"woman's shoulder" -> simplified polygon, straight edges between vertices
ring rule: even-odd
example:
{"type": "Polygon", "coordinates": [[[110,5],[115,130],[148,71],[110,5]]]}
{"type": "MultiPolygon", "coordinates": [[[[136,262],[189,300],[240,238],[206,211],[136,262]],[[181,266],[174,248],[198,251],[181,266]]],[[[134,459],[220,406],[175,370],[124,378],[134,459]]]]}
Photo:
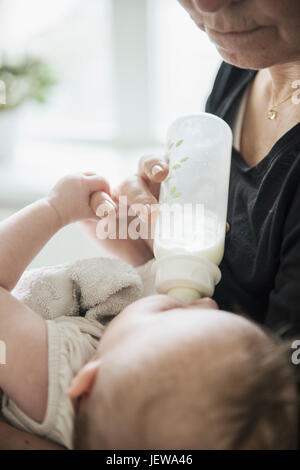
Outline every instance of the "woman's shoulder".
{"type": "Polygon", "coordinates": [[[257,72],[254,70],[242,69],[227,63],[222,62],[218,71],[210,94],[207,101],[205,110],[210,113],[219,115],[223,113],[220,111],[224,104],[228,100],[248,83],[252,80],[257,72]]]}

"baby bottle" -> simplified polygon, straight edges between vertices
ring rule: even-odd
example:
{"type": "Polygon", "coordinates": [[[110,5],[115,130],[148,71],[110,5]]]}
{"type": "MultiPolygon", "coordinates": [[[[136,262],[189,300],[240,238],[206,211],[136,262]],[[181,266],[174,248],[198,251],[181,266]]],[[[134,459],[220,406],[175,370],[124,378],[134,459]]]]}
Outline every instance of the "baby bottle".
{"type": "Polygon", "coordinates": [[[155,262],[153,268],[156,275],[156,292],[170,295],[188,303],[204,296],[212,296],[216,284],[222,279],[219,267],[224,251],[232,142],[232,133],[230,128],[221,118],[205,113],[200,114],[181,117],[172,124],[168,132],[167,155],[169,162],[169,175],[162,184],[159,199],[160,211],[155,230],[154,247],[155,262]]]}

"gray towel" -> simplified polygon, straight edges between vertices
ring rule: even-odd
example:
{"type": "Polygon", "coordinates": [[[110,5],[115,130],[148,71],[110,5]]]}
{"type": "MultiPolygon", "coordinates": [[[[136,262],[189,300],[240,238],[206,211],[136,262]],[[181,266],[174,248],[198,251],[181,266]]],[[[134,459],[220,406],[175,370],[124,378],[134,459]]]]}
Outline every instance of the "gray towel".
{"type": "Polygon", "coordinates": [[[13,291],[13,295],[47,320],[65,315],[76,316],[80,315],[90,319],[95,319],[104,323],[111,317],[117,314],[128,305],[142,296],[142,284],[141,277],[135,269],[121,260],[106,258],[93,258],[66,264],[35,269],[26,271],[13,291]]]}

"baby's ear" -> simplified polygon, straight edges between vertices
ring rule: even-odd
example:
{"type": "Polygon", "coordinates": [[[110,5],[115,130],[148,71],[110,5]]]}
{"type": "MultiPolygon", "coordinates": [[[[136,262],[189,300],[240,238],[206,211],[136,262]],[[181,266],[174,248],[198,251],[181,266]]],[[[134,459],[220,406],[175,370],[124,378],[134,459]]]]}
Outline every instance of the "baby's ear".
{"type": "Polygon", "coordinates": [[[100,359],[89,362],[85,365],[77,374],[73,379],[68,390],[68,396],[71,398],[76,398],[90,391],[92,387],[99,369],[101,363],[100,359]]]}

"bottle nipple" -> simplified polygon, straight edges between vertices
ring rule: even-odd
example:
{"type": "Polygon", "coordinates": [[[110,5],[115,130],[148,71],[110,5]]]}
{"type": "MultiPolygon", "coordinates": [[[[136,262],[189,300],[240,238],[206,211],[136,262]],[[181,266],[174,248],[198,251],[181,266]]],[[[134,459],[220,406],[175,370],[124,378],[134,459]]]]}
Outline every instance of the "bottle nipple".
{"type": "Polygon", "coordinates": [[[167,294],[185,302],[192,302],[204,296],[211,297],[213,294],[215,285],[220,281],[221,277],[220,269],[213,263],[205,258],[196,255],[178,254],[172,254],[156,259],[152,266],[152,271],[155,275],[155,284],[157,292],[161,294],[167,294]]]}
{"type": "Polygon", "coordinates": [[[201,295],[199,291],[193,288],[185,287],[177,287],[173,288],[168,291],[168,295],[181,301],[188,303],[195,301],[201,298],[201,295]]]}

